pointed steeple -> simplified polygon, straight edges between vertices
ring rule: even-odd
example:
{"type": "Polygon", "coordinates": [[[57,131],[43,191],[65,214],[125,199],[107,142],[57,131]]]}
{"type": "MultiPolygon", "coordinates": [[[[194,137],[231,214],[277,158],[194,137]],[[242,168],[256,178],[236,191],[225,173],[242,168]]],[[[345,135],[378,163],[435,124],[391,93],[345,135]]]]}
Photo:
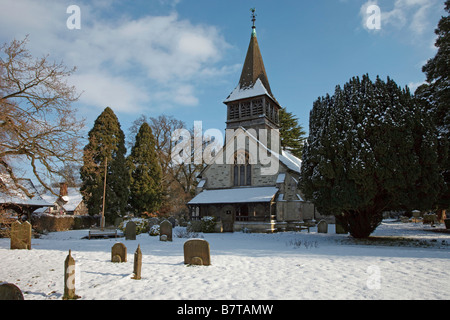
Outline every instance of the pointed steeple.
{"type": "Polygon", "coordinates": [[[279,129],[279,111],[281,107],[273,95],[269,83],[256,35],[255,18],[255,10],[252,8],[252,18],[253,24],[250,42],[239,82],[236,87],[225,100],[224,103],[227,107],[227,129],[234,129],[242,127],[246,129],[279,129]]]}
{"type": "Polygon", "coordinates": [[[260,80],[269,94],[273,97],[268,80],[262,57],[257,39],[256,32],[255,19],[255,9],[252,9],[252,19],[253,23],[251,37],[250,42],[241,75],[239,83],[240,89],[244,89],[248,88],[253,87],[258,79],[260,80]]]}

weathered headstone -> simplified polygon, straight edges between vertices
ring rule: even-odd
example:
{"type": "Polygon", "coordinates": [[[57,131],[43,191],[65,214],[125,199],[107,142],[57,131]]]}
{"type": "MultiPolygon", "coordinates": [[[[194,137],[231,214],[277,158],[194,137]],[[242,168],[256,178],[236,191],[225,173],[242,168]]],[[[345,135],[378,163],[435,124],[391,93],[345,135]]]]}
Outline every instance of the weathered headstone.
{"type": "Polygon", "coordinates": [[[121,243],[117,243],[113,245],[111,252],[111,261],[120,263],[121,262],[127,262],[127,249],[125,245],[121,243]]]}
{"type": "Polygon", "coordinates": [[[187,264],[198,265],[202,265],[207,266],[211,264],[210,253],[210,248],[209,244],[206,240],[200,239],[193,239],[185,242],[184,247],[184,263],[187,264]]]}
{"type": "Polygon", "coordinates": [[[73,257],[71,255],[71,250],[69,250],[69,253],[65,260],[64,265],[64,291],[63,300],[71,300],[80,298],[80,296],[76,295],[75,292],[75,261],[73,257]]]}
{"type": "Polygon", "coordinates": [[[136,240],[136,223],[133,221],[128,221],[125,228],[125,239],[128,240],[136,240]]]}
{"type": "Polygon", "coordinates": [[[160,225],[160,241],[172,241],[172,225],[168,220],[164,220],[160,225]],[[162,239],[165,239],[161,237],[165,234],[167,238],[164,240],[162,239]]]}
{"type": "Polygon", "coordinates": [[[328,231],[328,223],[324,220],[320,220],[317,226],[318,233],[327,233],[328,231]]]}
{"type": "Polygon", "coordinates": [[[176,221],[175,217],[169,217],[168,220],[172,225],[173,229],[176,225],[176,221]]]}
{"type": "Polygon", "coordinates": [[[119,227],[119,225],[123,222],[123,218],[119,217],[117,217],[114,221],[114,227],[117,227],[115,228],[119,227]]]}
{"type": "Polygon", "coordinates": [[[133,271],[134,275],[133,275],[132,279],[139,280],[141,279],[142,260],[142,253],[140,247],[140,245],[138,245],[138,247],[134,255],[134,267],[133,271]]]}
{"type": "Polygon", "coordinates": [[[27,221],[20,223],[19,221],[15,221],[15,222],[11,224],[10,249],[26,249],[31,250],[31,228],[32,230],[31,224],[27,221]]]}
{"type": "Polygon", "coordinates": [[[0,283],[0,300],[24,300],[24,297],[20,289],[15,285],[11,283],[0,283]]]}

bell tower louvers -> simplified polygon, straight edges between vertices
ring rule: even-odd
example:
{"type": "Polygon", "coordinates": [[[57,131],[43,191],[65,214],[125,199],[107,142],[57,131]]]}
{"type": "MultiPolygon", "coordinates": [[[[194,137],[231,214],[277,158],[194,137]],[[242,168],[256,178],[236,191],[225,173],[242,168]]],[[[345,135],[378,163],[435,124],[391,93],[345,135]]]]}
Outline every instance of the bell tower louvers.
{"type": "Polygon", "coordinates": [[[240,127],[247,129],[254,129],[258,132],[259,129],[279,129],[279,111],[281,107],[272,94],[256,35],[255,16],[253,10],[253,24],[250,42],[239,82],[237,86],[224,102],[227,107],[227,129],[236,129],[240,127]]]}

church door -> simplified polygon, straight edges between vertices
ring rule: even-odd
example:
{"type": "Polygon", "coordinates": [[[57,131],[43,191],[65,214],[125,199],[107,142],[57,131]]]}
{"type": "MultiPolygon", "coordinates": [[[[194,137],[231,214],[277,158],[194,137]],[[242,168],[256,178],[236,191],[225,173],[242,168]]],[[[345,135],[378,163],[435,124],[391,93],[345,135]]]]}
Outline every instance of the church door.
{"type": "Polygon", "coordinates": [[[234,228],[235,212],[233,206],[228,205],[223,208],[222,221],[223,228],[223,232],[234,232],[234,228]]]}

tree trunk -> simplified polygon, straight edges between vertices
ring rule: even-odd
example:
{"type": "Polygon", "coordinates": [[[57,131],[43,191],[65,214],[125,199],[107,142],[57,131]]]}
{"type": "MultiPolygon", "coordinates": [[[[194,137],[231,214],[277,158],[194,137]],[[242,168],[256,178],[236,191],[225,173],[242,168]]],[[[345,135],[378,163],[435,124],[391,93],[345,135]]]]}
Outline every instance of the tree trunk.
{"type": "Polygon", "coordinates": [[[370,235],[382,221],[382,212],[377,212],[368,210],[360,211],[356,211],[352,210],[344,213],[344,214],[347,219],[348,223],[349,231],[352,237],[357,238],[368,238],[370,235]]]}

